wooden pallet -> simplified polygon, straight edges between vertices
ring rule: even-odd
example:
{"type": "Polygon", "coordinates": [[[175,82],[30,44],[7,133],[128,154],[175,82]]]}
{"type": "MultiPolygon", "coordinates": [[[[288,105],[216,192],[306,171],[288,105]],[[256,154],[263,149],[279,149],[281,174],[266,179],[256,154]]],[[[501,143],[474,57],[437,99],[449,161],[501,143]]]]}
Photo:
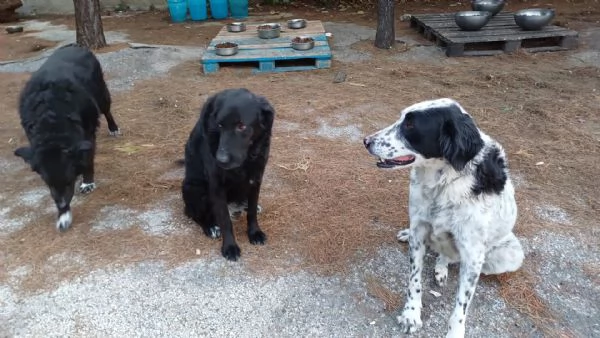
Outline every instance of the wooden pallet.
{"type": "Polygon", "coordinates": [[[514,52],[519,49],[531,52],[556,51],[575,49],[578,43],[578,32],[557,26],[549,25],[538,31],[525,31],[516,25],[512,12],[501,12],[494,17],[480,31],[462,31],[456,24],[454,20],[454,13],[412,15],[410,25],[430,40],[435,41],[437,45],[446,48],[446,55],[450,57],[459,56],[483,56],[514,52]]]}
{"type": "Polygon", "coordinates": [[[329,68],[331,64],[332,53],[321,21],[307,21],[307,26],[302,29],[287,29],[286,22],[282,23],[281,37],[273,39],[262,39],[257,36],[257,26],[263,23],[246,23],[246,31],[236,33],[228,32],[225,25],[211,42],[201,59],[204,73],[216,73],[221,66],[251,66],[253,73],[298,71],[329,68]],[[312,37],[315,41],[315,48],[305,51],[298,51],[291,48],[291,40],[299,35],[312,37]],[[230,42],[237,43],[239,50],[237,54],[232,56],[220,56],[215,53],[215,45],[224,42],[230,42]]]}

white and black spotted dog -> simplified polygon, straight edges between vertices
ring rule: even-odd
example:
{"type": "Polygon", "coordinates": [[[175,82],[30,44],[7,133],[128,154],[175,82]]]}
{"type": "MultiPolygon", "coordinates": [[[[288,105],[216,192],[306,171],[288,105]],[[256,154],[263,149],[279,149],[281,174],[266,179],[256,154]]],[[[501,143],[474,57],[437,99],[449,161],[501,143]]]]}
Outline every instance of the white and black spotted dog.
{"type": "Polygon", "coordinates": [[[460,263],[459,281],[454,308],[448,323],[447,337],[464,337],[466,315],[481,273],[488,275],[515,271],[522,265],[524,254],[520,243],[512,231],[517,217],[517,208],[514,195],[514,188],[509,177],[505,152],[501,145],[479,129],[472,118],[459,103],[451,99],[444,98],[417,103],[404,109],[396,123],[365,138],[364,144],[370,153],[379,158],[377,166],[384,169],[412,168],[410,176],[409,210],[410,228],[397,233],[399,241],[408,241],[410,249],[410,278],[407,293],[407,300],[401,315],[397,318],[402,330],[407,333],[416,332],[422,325],[421,317],[422,301],[422,273],[426,249],[430,248],[438,254],[435,270],[435,279],[440,287],[446,283],[449,263],[460,263]]]}

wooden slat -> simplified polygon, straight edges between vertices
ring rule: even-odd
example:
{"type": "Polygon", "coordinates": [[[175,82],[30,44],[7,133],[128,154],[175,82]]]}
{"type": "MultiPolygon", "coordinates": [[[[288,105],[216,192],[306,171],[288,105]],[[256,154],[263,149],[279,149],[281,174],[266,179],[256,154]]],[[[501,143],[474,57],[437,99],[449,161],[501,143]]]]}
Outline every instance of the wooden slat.
{"type": "MultiPolygon", "coordinates": [[[[263,39],[256,37],[225,37],[227,38],[217,36],[209,43],[209,47],[215,46],[216,44],[224,42],[231,42],[236,43],[241,46],[244,45],[258,45],[267,47],[272,45],[275,46],[286,42],[288,45],[295,36],[289,37],[282,37],[271,39],[263,39]]],[[[327,42],[327,38],[322,32],[321,34],[307,35],[313,38],[316,41],[314,42],[321,41],[327,42]]]]}
{"type": "MultiPolygon", "coordinates": [[[[456,12],[452,13],[443,13],[425,14],[421,14],[413,15],[410,17],[423,21],[423,22],[439,20],[444,20],[453,19],[456,13],[456,12]]],[[[497,19],[514,18],[514,13],[510,12],[500,12],[495,16],[491,19],[493,20],[497,19]]]]}
{"type": "Polygon", "coordinates": [[[444,39],[452,43],[486,42],[495,41],[527,40],[545,38],[560,37],[572,35],[571,33],[559,30],[555,31],[550,30],[548,31],[539,31],[534,34],[524,34],[520,31],[502,30],[503,31],[491,32],[486,32],[486,34],[478,34],[470,36],[461,32],[451,33],[445,33],[441,34],[444,39]]]}
{"type": "MultiPolygon", "coordinates": [[[[289,48],[291,47],[291,43],[292,42],[288,41],[287,42],[275,43],[266,45],[254,44],[255,45],[249,44],[239,45],[238,48],[239,51],[243,50],[262,49],[270,49],[285,48],[289,48]]],[[[328,46],[328,42],[326,41],[315,41],[315,47],[324,46],[328,46]]],[[[214,45],[207,47],[207,50],[211,50],[212,51],[216,50],[215,46],[214,45]]]]}
{"type": "Polygon", "coordinates": [[[257,37],[257,26],[267,23],[279,23],[281,26],[281,36],[293,36],[311,34],[324,34],[325,30],[323,24],[319,20],[307,21],[306,27],[301,29],[291,29],[287,28],[287,20],[283,22],[278,22],[246,23],[246,30],[242,32],[228,32],[226,25],[221,29],[217,36],[222,37],[257,37]]]}
{"type": "Polygon", "coordinates": [[[290,47],[269,49],[258,49],[240,50],[236,55],[230,56],[218,56],[214,51],[206,51],[201,60],[204,62],[234,62],[259,61],[278,60],[310,58],[331,58],[331,49],[327,46],[316,46],[312,49],[307,51],[299,51],[295,50],[290,47]]]}

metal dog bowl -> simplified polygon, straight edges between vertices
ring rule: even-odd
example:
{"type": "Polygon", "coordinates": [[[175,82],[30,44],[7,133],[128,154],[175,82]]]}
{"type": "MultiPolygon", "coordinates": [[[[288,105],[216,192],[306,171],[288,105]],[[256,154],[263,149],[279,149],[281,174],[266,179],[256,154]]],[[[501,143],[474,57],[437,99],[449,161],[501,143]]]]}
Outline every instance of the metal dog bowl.
{"type": "Polygon", "coordinates": [[[469,31],[475,31],[480,29],[486,25],[492,17],[491,12],[485,11],[460,11],[455,14],[455,22],[462,30],[469,31]]]}
{"type": "Polygon", "coordinates": [[[309,50],[313,48],[314,48],[315,43],[313,38],[304,36],[299,36],[292,39],[291,45],[292,44],[293,49],[302,51],[309,50]]]}
{"type": "Polygon", "coordinates": [[[238,44],[230,42],[223,42],[225,43],[220,43],[215,46],[216,54],[222,56],[231,56],[237,54],[238,50],[238,44]]]}
{"type": "Polygon", "coordinates": [[[505,5],[505,0],[471,0],[471,7],[473,11],[487,11],[492,13],[492,16],[494,16],[502,10],[505,5]]]}
{"type": "Polygon", "coordinates": [[[307,22],[303,19],[290,19],[292,20],[288,20],[287,25],[288,23],[288,28],[293,29],[300,29],[306,27],[307,22]]]}
{"type": "Polygon", "coordinates": [[[265,24],[262,24],[257,27],[258,34],[259,38],[265,39],[269,39],[276,38],[280,36],[281,27],[280,24],[274,23],[269,23],[265,24]]]}
{"type": "Polygon", "coordinates": [[[526,9],[517,11],[514,15],[515,22],[518,26],[524,30],[539,30],[550,23],[554,17],[555,13],[554,9],[543,9],[526,9]]]}
{"type": "Polygon", "coordinates": [[[228,32],[241,32],[246,31],[246,27],[245,23],[241,22],[232,22],[227,25],[227,28],[228,32]]]}

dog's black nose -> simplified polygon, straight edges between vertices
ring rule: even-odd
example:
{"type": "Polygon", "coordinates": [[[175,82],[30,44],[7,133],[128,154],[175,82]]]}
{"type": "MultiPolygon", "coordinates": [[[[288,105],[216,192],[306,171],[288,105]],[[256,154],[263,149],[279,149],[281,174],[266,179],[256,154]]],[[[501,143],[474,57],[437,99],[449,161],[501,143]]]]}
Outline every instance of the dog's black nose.
{"type": "Polygon", "coordinates": [[[371,139],[369,137],[365,137],[363,140],[363,142],[366,148],[368,149],[370,147],[371,143],[371,139]]]}
{"type": "Polygon", "coordinates": [[[223,151],[217,151],[216,156],[216,160],[222,164],[226,164],[230,162],[230,155],[223,151]]]}

